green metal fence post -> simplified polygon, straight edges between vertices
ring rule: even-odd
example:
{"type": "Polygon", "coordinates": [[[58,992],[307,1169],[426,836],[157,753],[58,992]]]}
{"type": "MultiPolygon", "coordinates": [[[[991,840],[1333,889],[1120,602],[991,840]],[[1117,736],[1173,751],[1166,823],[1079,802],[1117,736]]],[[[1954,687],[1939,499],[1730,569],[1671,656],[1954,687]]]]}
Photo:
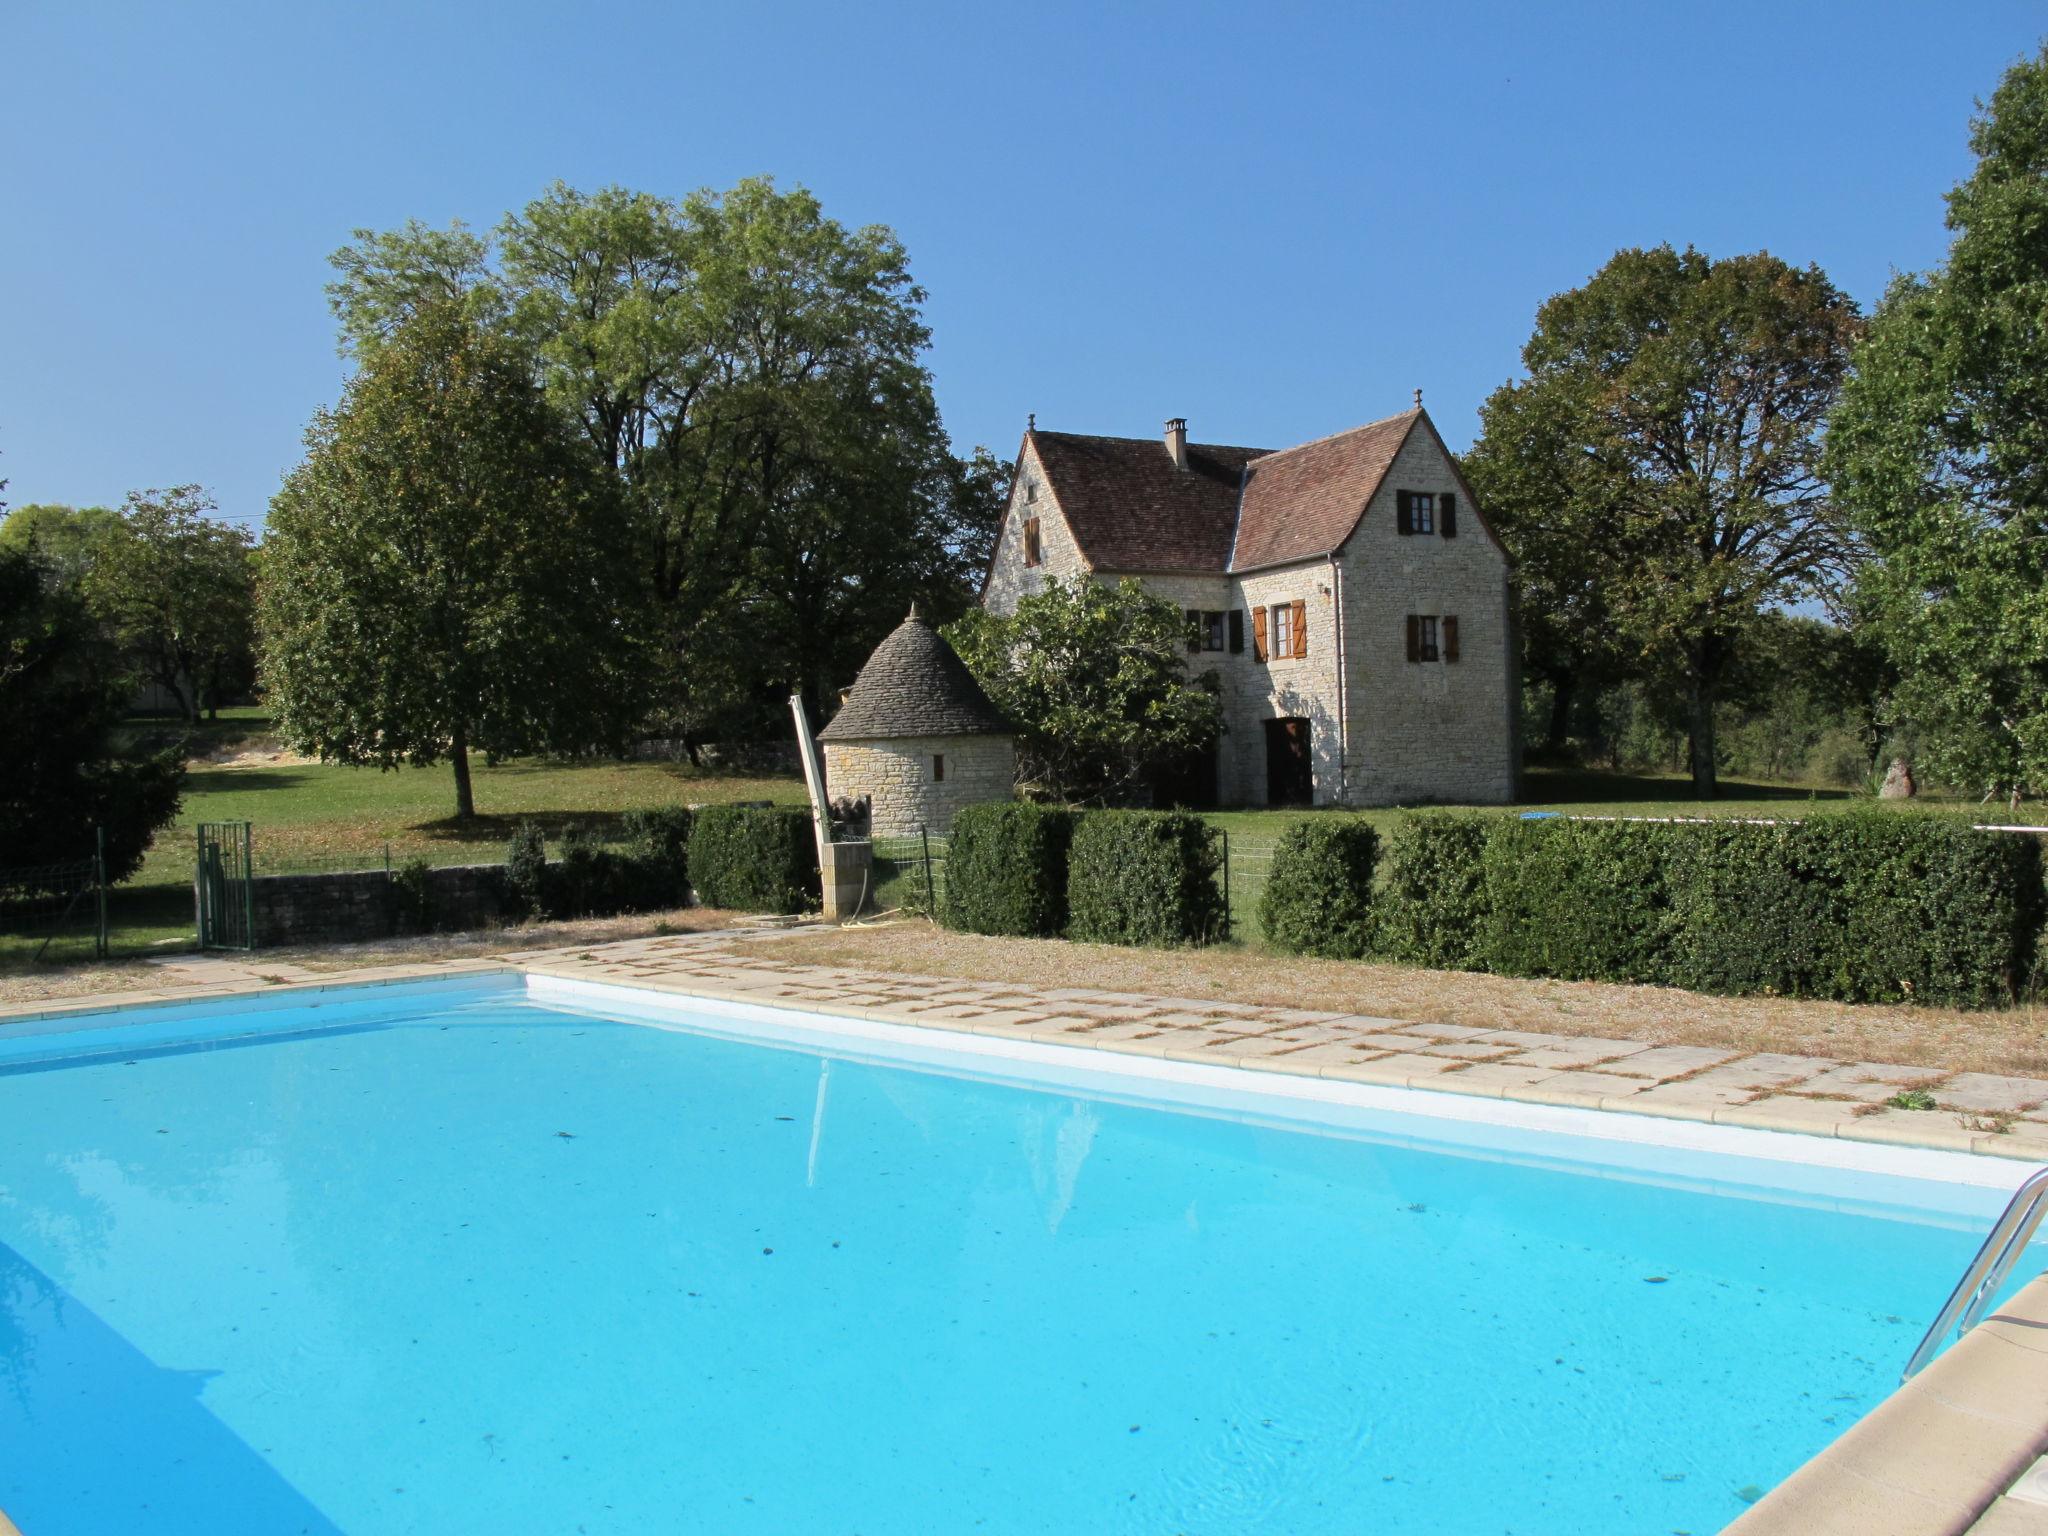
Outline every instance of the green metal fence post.
{"type": "Polygon", "coordinates": [[[1222,844],[1221,860],[1223,877],[1222,890],[1224,907],[1223,936],[1226,940],[1234,936],[1234,909],[1232,903],[1231,878],[1231,865],[1228,828],[1217,828],[1217,832],[1222,844]]]}
{"type": "Polygon", "coordinates": [[[106,869],[106,840],[103,826],[96,826],[96,851],[94,863],[94,875],[97,893],[97,918],[96,957],[102,960],[107,958],[109,950],[108,899],[106,869]]]}
{"type": "Polygon", "coordinates": [[[926,827],[921,825],[919,830],[923,857],[923,872],[926,895],[926,916],[933,921],[937,921],[934,883],[929,838],[926,827]]]}

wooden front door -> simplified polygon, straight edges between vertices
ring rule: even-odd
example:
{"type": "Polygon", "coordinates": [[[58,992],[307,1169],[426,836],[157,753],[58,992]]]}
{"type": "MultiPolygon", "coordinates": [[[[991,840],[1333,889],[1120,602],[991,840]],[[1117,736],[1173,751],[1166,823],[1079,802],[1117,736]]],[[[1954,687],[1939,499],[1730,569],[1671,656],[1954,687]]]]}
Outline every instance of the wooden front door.
{"type": "Polygon", "coordinates": [[[1309,805],[1313,803],[1313,776],[1310,722],[1303,718],[1283,718],[1265,722],[1268,802],[1270,806],[1309,805]]]}

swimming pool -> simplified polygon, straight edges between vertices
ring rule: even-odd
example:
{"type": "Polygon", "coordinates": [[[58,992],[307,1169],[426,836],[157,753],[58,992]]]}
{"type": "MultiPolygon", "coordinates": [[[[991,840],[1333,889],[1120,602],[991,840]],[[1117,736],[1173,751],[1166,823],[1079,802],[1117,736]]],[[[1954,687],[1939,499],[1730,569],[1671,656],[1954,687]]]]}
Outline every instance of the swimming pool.
{"type": "Polygon", "coordinates": [[[545,1533],[1308,1533],[1715,1531],[1880,1399],[2022,1169],[1955,1154],[1805,1142],[1810,1139],[1338,1085],[1252,1084],[1212,1069],[830,1021],[541,979],[342,989],[78,1019],[64,1032],[0,1037],[0,1502],[30,1536],[458,1536],[545,1533]],[[1641,1140],[1565,1133],[1631,1123],[1641,1140]]]}

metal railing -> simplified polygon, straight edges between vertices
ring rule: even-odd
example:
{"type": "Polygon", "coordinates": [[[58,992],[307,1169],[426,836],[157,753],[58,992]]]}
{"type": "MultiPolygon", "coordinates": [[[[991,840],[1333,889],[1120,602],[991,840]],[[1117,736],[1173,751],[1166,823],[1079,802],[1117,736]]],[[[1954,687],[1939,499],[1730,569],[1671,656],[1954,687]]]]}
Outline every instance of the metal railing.
{"type": "Polygon", "coordinates": [[[872,840],[873,882],[870,894],[872,903],[886,908],[894,906],[918,915],[935,916],[944,897],[948,839],[921,828],[917,833],[906,836],[876,838],[872,840]]]}
{"type": "Polygon", "coordinates": [[[2048,1212],[2048,1166],[2031,1175],[2019,1187],[1906,1366],[1901,1379],[1910,1380],[1939,1351],[1952,1331],[1959,1337],[1977,1324],[1997,1295],[2012,1268],[2048,1212]]]}
{"type": "Polygon", "coordinates": [[[95,828],[96,850],[91,858],[35,867],[0,870],[0,934],[42,939],[30,963],[39,963],[53,943],[72,929],[90,933],[95,958],[105,959],[109,953],[105,837],[103,829],[95,828]]]}

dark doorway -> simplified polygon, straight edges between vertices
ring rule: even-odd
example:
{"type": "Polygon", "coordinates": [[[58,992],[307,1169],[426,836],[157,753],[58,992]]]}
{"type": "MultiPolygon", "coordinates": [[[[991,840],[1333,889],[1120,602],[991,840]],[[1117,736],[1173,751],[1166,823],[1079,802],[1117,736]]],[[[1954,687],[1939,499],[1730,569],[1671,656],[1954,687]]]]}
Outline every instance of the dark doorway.
{"type": "Polygon", "coordinates": [[[1214,742],[1156,766],[1148,777],[1152,795],[1151,805],[1159,808],[1214,809],[1218,802],[1217,788],[1219,755],[1214,742]]]}
{"type": "Polygon", "coordinates": [[[1313,803],[1313,772],[1311,754],[1310,721],[1302,718],[1283,718],[1265,722],[1268,802],[1270,806],[1309,805],[1313,803]]]}

